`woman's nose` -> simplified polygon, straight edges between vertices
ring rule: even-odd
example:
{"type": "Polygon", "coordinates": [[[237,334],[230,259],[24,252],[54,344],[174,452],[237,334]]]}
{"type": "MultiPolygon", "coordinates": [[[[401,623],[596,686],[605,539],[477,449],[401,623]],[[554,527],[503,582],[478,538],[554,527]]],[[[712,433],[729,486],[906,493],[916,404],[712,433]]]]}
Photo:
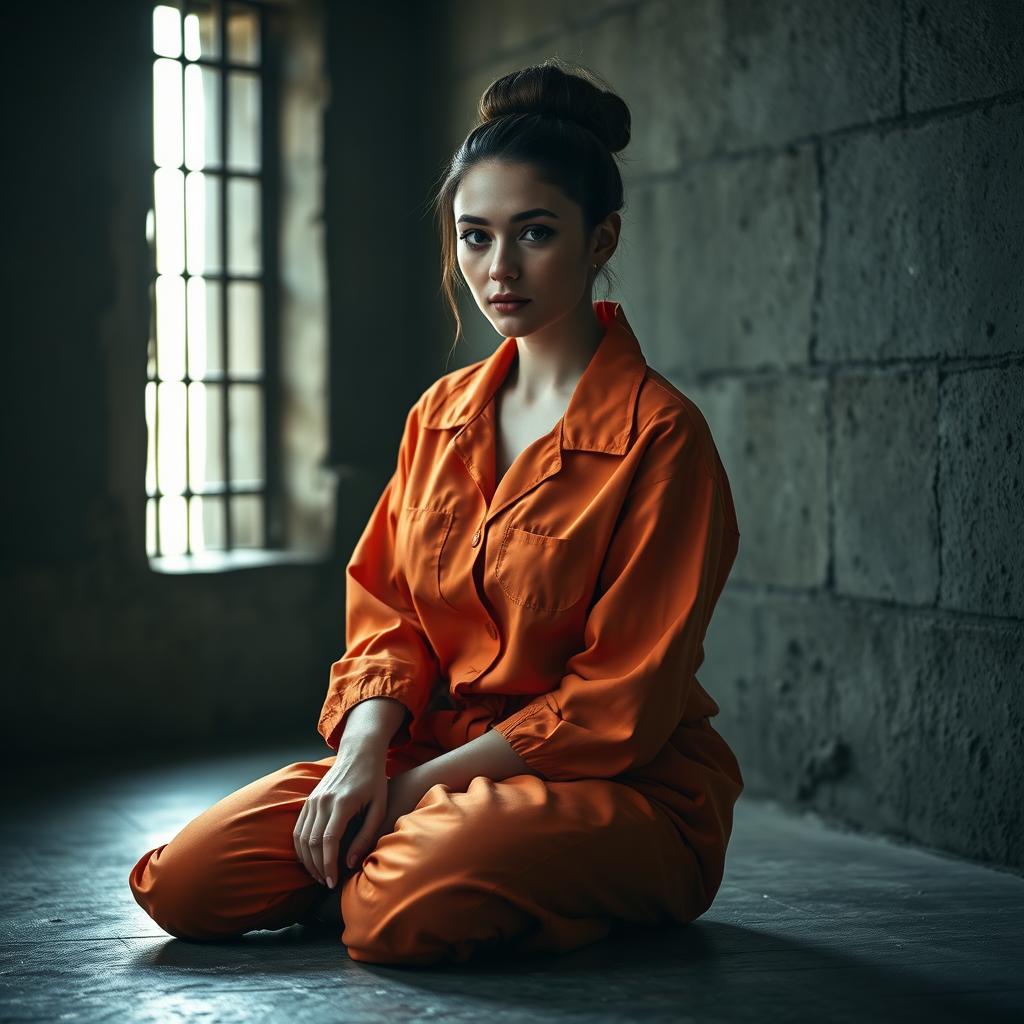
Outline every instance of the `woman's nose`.
{"type": "Polygon", "coordinates": [[[507,251],[502,251],[500,248],[495,251],[495,255],[490,270],[490,277],[496,281],[501,281],[507,278],[516,276],[516,268],[511,256],[507,251]]]}

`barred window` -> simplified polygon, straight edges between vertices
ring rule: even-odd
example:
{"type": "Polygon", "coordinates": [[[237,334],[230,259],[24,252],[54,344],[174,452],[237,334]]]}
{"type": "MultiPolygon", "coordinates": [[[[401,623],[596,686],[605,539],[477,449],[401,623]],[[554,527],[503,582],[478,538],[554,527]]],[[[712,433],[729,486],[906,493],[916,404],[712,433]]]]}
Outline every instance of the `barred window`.
{"type": "Polygon", "coordinates": [[[147,553],[152,557],[275,548],[283,543],[275,511],[278,431],[275,390],[277,246],[275,95],[264,52],[265,12],[258,2],[161,3],[153,9],[153,207],[146,226],[154,257],[145,405],[148,445],[145,485],[147,553]]]}

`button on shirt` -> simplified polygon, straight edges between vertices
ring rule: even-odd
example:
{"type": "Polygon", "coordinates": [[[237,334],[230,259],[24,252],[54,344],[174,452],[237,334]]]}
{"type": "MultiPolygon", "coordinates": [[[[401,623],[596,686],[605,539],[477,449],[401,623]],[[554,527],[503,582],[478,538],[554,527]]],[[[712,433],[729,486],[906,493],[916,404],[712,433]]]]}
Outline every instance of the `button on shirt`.
{"type": "MultiPolygon", "coordinates": [[[[448,750],[494,727],[541,777],[556,780],[614,776],[646,767],[661,784],[696,795],[689,762],[675,756],[720,708],[697,680],[708,622],[737,554],[739,534],[730,487],[708,425],[695,404],[648,364],[619,302],[599,299],[593,308],[606,330],[556,427],[524,449],[497,483],[495,394],[519,354],[515,337],[506,338],[489,357],[442,376],[423,393],[407,414],[396,465],[346,566],[346,651],[333,665],[318,728],[330,748],[337,749],[347,712],[360,701],[380,695],[398,699],[410,713],[391,746],[422,740],[448,750]]],[[[739,787],[739,769],[722,741],[716,756],[739,787]]]]}

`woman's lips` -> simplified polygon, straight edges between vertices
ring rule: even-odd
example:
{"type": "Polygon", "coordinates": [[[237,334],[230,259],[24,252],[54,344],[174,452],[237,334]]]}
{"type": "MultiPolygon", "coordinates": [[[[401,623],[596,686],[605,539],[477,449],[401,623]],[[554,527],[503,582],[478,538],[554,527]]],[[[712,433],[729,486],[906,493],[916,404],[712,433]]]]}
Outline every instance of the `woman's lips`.
{"type": "Polygon", "coordinates": [[[492,305],[500,312],[505,314],[514,313],[527,304],[531,300],[527,299],[526,300],[506,301],[492,301],[492,305]]]}

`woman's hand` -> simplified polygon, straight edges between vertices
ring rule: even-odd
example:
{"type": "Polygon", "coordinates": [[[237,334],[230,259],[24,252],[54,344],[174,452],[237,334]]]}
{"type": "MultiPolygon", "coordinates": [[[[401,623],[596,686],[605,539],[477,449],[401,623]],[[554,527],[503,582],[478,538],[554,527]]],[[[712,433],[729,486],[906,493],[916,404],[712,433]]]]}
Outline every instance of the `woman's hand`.
{"type": "Polygon", "coordinates": [[[374,848],[381,837],[393,831],[397,818],[413,810],[430,787],[430,783],[422,777],[415,767],[392,777],[387,784],[387,799],[384,813],[372,834],[362,830],[349,846],[347,865],[351,868],[358,864],[374,848]]]}
{"type": "Polygon", "coordinates": [[[354,738],[340,745],[336,759],[306,800],[299,814],[293,834],[293,841],[297,856],[316,881],[333,889],[338,880],[339,848],[350,837],[349,849],[369,849],[368,843],[375,841],[388,809],[389,789],[385,768],[386,746],[371,738],[364,743],[354,738]]]}

